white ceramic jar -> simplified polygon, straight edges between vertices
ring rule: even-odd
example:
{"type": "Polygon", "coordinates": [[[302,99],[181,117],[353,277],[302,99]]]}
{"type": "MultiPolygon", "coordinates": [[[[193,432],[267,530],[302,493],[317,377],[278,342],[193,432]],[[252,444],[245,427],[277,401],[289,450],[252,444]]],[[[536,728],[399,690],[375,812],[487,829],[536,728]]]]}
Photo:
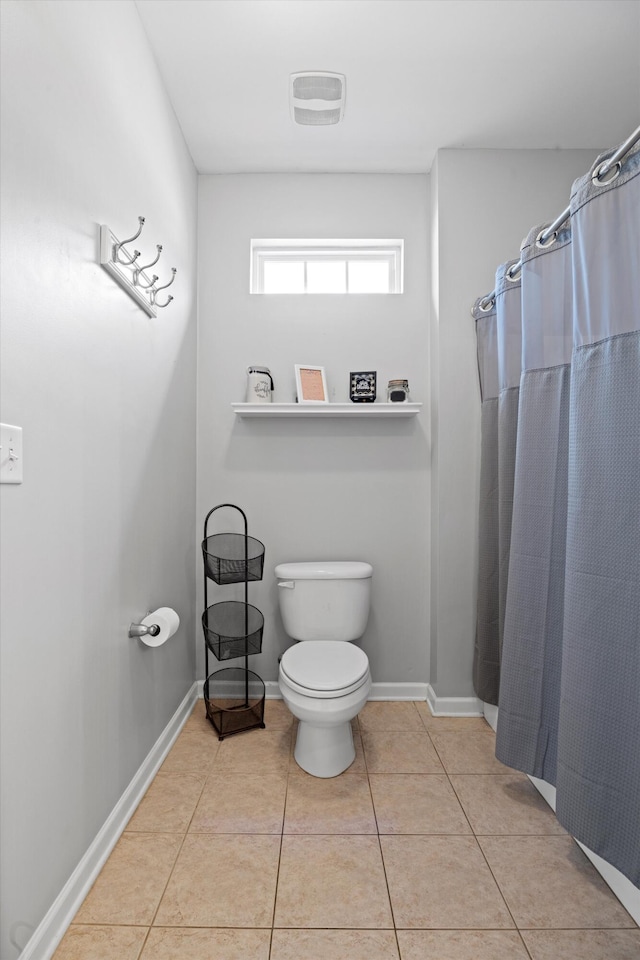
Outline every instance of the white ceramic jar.
{"type": "Polygon", "coordinates": [[[274,384],[269,368],[262,366],[258,366],[252,365],[247,368],[247,380],[246,403],[270,403],[272,399],[274,384]]]}

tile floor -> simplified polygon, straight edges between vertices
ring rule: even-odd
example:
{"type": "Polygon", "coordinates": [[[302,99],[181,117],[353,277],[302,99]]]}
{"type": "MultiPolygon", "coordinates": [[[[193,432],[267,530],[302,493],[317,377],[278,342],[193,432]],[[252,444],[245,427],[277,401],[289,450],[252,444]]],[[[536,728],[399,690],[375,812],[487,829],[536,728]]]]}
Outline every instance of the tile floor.
{"type": "Polygon", "coordinates": [[[483,719],[434,719],[423,702],[369,702],[353,724],[358,757],[346,774],[331,780],[313,779],[298,768],[292,756],[294,725],[282,701],[266,701],[266,729],[245,732],[219,743],[200,700],[58,948],[54,960],[502,960],[639,960],[640,931],[525,777],[495,760],[493,732],[483,719]]]}

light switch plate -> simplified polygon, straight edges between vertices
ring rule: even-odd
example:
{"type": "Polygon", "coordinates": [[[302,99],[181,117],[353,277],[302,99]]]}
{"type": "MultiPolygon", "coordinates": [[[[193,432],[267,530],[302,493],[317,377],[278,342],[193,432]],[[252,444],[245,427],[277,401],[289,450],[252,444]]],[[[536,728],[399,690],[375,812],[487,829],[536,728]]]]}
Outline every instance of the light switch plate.
{"type": "Polygon", "coordinates": [[[23,453],[22,428],[7,424],[0,424],[0,483],[23,483],[23,453]]]}

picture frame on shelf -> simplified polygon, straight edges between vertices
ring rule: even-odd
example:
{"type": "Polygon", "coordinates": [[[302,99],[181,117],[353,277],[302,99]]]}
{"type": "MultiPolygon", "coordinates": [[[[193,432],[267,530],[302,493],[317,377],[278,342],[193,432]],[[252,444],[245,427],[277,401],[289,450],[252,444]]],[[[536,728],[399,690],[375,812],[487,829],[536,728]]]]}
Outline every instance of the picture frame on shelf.
{"type": "Polygon", "coordinates": [[[295,371],[297,394],[297,399],[299,403],[328,403],[328,395],[326,381],[325,370],[323,366],[310,365],[308,364],[304,365],[294,364],[295,371]]]}
{"type": "Polygon", "coordinates": [[[350,400],[355,403],[370,403],[375,401],[376,397],[376,387],[377,375],[375,371],[352,371],[350,374],[350,400]]]}

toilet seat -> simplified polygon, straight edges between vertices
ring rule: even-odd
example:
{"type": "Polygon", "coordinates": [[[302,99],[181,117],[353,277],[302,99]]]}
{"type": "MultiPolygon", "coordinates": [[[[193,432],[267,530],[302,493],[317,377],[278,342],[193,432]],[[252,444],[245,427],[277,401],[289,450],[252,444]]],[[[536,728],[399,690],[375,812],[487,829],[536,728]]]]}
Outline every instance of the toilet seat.
{"type": "Polygon", "coordinates": [[[302,695],[320,699],[343,697],[357,690],[366,683],[369,677],[369,665],[367,656],[361,649],[348,642],[340,641],[304,641],[289,648],[283,656],[280,665],[280,670],[284,678],[291,688],[302,695]]]}

